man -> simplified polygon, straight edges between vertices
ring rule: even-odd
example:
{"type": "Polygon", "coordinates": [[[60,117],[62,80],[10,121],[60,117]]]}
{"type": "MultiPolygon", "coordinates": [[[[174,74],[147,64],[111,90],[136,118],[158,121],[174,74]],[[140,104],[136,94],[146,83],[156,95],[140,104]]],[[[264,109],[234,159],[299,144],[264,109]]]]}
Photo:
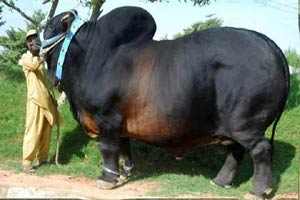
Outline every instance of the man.
{"type": "Polygon", "coordinates": [[[23,145],[23,158],[22,163],[24,172],[33,174],[34,170],[32,163],[35,157],[37,158],[37,162],[36,167],[47,164],[52,129],[53,125],[61,123],[60,115],[58,111],[56,102],[52,97],[49,92],[46,85],[46,80],[44,76],[44,58],[40,55],[39,57],[40,43],[37,30],[29,30],[26,35],[26,45],[28,50],[22,57],[19,63],[23,66],[23,70],[26,78],[27,86],[27,101],[26,120],[26,124],[23,145]]]}

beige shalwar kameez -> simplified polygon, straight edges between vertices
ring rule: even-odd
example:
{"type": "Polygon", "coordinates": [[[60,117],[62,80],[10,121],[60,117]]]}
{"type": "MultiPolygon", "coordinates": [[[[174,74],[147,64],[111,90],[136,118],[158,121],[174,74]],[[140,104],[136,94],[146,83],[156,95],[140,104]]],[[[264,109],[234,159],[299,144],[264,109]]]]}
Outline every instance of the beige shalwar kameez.
{"type": "Polygon", "coordinates": [[[23,54],[19,64],[22,64],[24,73],[26,78],[27,86],[27,100],[26,121],[24,138],[23,145],[23,159],[22,164],[25,165],[31,164],[36,155],[39,162],[46,161],[48,157],[52,128],[54,124],[58,124],[61,122],[61,118],[53,99],[48,90],[46,86],[46,80],[44,76],[44,59],[38,56],[33,56],[28,50],[27,53],[23,54]]]}

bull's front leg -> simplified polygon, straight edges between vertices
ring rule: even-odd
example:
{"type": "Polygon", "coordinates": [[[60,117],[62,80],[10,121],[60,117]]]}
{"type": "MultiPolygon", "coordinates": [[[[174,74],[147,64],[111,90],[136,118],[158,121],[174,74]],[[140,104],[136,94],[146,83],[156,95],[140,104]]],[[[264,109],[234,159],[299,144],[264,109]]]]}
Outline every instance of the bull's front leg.
{"type": "Polygon", "coordinates": [[[100,150],[103,160],[103,169],[101,177],[96,182],[98,188],[103,189],[112,189],[118,185],[119,177],[120,177],[119,170],[120,143],[120,141],[122,118],[119,114],[115,113],[111,113],[108,115],[96,115],[95,120],[99,129],[99,146],[100,150]]]}
{"type": "Polygon", "coordinates": [[[123,157],[124,161],[123,168],[123,172],[122,177],[123,179],[128,177],[130,174],[132,170],[134,165],[133,164],[131,151],[130,142],[128,138],[121,137],[121,145],[120,143],[121,149],[121,154],[123,157]]]}

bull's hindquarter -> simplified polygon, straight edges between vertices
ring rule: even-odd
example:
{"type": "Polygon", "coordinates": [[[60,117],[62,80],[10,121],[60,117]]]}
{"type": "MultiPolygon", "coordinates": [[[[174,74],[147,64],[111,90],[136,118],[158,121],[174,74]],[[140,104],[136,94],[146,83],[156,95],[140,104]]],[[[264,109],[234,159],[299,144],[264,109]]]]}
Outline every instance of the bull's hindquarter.
{"type": "MultiPolygon", "coordinates": [[[[138,140],[164,148],[178,156],[204,143],[209,143],[217,139],[229,139],[228,152],[224,165],[213,180],[216,184],[224,187],[232,184],[235,174],[244,154],[245,150],[249,152],[254,164],[254,172],[252,193],[260,197],[270,192],[272,187],[271,166],[271,157],[272,147],[264,136],[265,129],[275,120],[275,127],[284,108],[289,88],[289,77],[287,63],[280,49],[264,35],[251,31],[233,28],[217,28],[201,31],[175,40],[157,41],[152,40],[155,30],[155,23],[151,15],[141,8],[131,7],[117,8],[103,17],[96,23],[88,23],[78,31],[70,46],[65,60],[61,84],[68,97],[74,115],[87,131],[91,131],[99,135],[100,150],[103,158],[103,170],[99,187],[108,188],[101,183],[111,183],[115,187],[119,176],[119,156],[123,154],[125,161],[124,171],[129,172],[132,166],[129,138],[138,140]],[[112,18],[116,23],[109,23],[112,18]]],[[[53,77],[59,49],[59,47],[47,61],[53,77]]],[[[52,24],[60,24],[63,15],[53,18],[52,24]]],[[[45,35],[51,36],[53,30],[61,30],[60,26],[45,31],[45,35]]]]}

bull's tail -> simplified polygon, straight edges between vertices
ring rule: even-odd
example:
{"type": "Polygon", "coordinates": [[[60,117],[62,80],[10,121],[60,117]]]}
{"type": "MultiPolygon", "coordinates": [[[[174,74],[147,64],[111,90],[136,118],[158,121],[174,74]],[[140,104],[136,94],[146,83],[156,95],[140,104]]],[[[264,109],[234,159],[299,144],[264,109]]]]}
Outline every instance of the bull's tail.
{"type": "Polygon", "coordinates": [[[283,112],[282,110],[282,112],[278,112],[274,122],[273,124],[271,137],[270,139],[270,143],[272,147],[272,151],[273,153],[274,139],[275,135],[276,127],[280,119],[283,112]]]}
{"type": "Polygon", "coordinates": [[[272,48],[276,53],[279,57],[279,63],[282,63],[283,65],[282,73],[283,72],[285,80],[285,94],[283,98],[281,99],[278,111],[275,118],[272,129],[272,133],[271,135],[270,142],[272,150],[272,154],[273,156],[274,148],[274,143],[275,133],[276,127],[280,119],[285,107],[288,97],[290,86],[290,76],[288,64],[286,59],[283,53],[280,49],[274,42],[270,41],[269,42],[269,43],[272,48]]]}

